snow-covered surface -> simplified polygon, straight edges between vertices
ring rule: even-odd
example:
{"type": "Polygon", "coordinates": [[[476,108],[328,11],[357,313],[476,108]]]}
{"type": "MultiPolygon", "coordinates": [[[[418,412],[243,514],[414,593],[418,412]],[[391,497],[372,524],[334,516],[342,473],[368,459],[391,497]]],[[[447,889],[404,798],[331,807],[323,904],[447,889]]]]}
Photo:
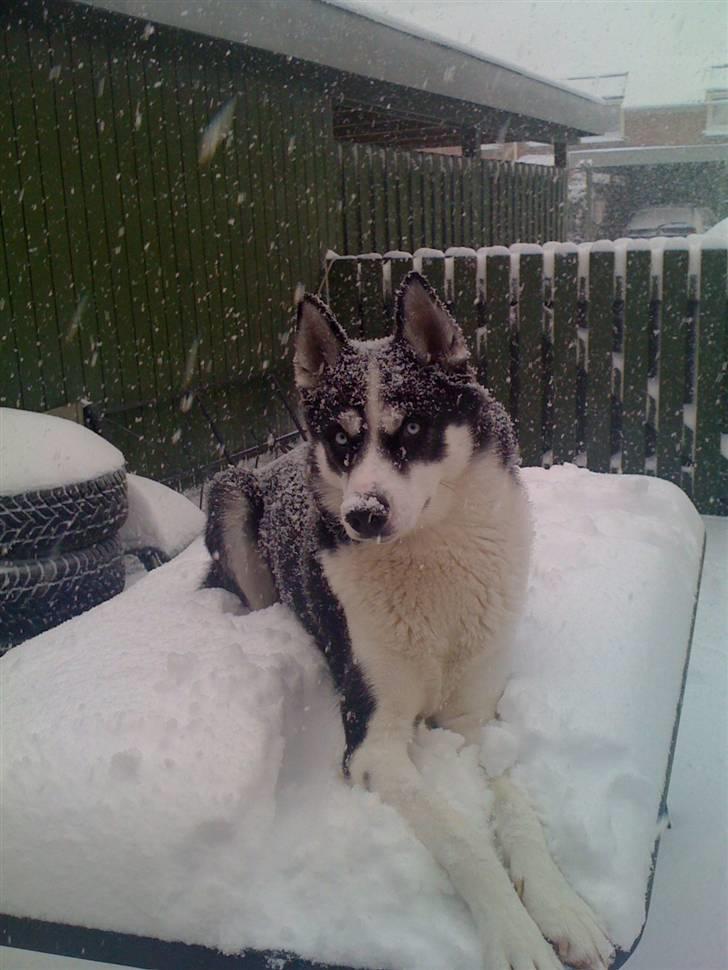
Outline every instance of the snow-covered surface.
{"type": "Polygon", "coordinates": [[[120,531],[120,537],[125,550],[132,551],[147,547],[153,547],[162,551],[170,558],[174,557],[203,532],[205,524],[205,514],[186,497],[161,483],[130,473],[127,477],[129,514],[120,531]]]}
{"type": "Polygon", "coordinates": [[[69,420],[50,415],[8,408],[0,408],[0,495],[15,495],[26,491],[62,487],[98,477],[117,470],[124,465],[124,456],[114,446],[86,428],[69,420]]]}
{"type": "Polygon", "coordinates": [[[728,245],[728,218],[725,218],[714,225],[703,234],[703,240],[716,240],[725,244],[728,245]]]}
{"type": "MultiPolygon", "coordinates": [[[[197,942],[232,950],[244,945],[290,948],[324,960],[427,970],[477,968],[477,944],[467,913],[440,870],[395,814],[373,795],[346,787],[337,772],[343,741],[333,697],[317,651],[282,606],[244,617],[231,595],[197,588],[205,564],[200,542],[172,563],[154,572],[121,596],[9,653],[2,662],[5,814],[2,908],[7,912],[197,942]]],[[[552,850],[570,880],[606,920],[616,942],[628,947],[643,922],[643,896],[690,621],[703,532],[700,520],[682,491],[656,479],[599,475],[568,467],[524,472],[534,506],[537,535],[527,611],[514,652],[513,676],[500,706],[501,719],[484,730],[481,758],[493,770],[510,766],[531,793],[542,815],[552,850]]],[[[419,735],[414,752],[418,764],[470,812],[482,818],[487,800],[470,778],[475,749],[458,750],[457,738],[442,731],[419,735]]]]}
{"type": "Polygon", "coordinates": [[[652,902],[644,936],[628,964],[628,970],[723,970],[728,964],[728,842],[728,746],[726,742],[726,712],[728,708],[728,608],[725,601],[728,588],[728,518],[704,517],[707,532],[706,553],[688,676],[668,800],[671,828],[662,836],[652,902]]]}
{"type": "MultiPolygon", "coordinates": [[[[728,943],[728,854],[725,837],[728,828],[728,752],[723,732],[715,728],[723,724],[728,706],[728,621],[724,596],[728,585],[728,518],[703,517],[707,532],[706,552],[690,662],[669,795],[671,826],[662,836],[651,906],[645,933],[628,964],[630,970],[724,970],[728,943]]],[[[111,965],[0,947],[0,968],[10,970],[109,970],[111,965]]]]}

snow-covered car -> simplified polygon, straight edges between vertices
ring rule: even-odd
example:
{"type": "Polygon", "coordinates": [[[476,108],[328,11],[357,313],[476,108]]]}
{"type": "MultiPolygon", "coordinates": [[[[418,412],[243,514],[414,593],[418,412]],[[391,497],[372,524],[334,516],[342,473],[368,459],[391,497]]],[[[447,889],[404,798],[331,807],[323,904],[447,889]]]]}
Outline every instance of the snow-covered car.
{"type": "Polygon", "coordinates": [[[639,209],[630,219],[623,235],[628,238],[652,238],[660,236],[684,236],[703,233],[715,223],[716,217],[711,209],[690,204],[679,204],[666,206],[652,206],[639,209]]]}

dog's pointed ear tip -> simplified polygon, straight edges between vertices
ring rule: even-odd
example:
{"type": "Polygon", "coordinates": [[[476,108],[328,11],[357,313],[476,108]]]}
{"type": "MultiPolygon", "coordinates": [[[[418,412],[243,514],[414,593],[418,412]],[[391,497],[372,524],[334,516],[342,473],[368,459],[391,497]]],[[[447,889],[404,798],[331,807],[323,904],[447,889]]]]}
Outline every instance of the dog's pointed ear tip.
{"type": "Polygon", "coordinates": [[[428,279],[419,270],[411,269],[405,276],[402,281],[400,288],[404,293],[412,284],[418,284],[428,291],[433,289],[428,279]]]}
{"type": "Polygon", "coordinates": [[[333,314],[328,306],[317,294],[305,291],[295,305],[297,322],[300,324],[307,319],[312,320],[317,314],[330,320],[333,319],[333,314]]]}

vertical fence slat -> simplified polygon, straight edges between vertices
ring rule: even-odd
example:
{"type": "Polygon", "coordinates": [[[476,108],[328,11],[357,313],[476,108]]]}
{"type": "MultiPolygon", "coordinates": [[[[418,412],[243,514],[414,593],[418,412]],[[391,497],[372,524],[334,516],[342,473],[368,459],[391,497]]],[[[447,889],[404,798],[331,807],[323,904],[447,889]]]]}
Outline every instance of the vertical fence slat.
{"type": "Polygon", "coordinates": [[[339,149],[341,171],[343,202],[344,232],[345,250],[347,254],[355,254],[363,251],[359,220],[359,215],[361,204],[358,181],[358,168],[361,163],[361,155],[356,145],[342,144],[339,149]]]}
{"type": "Polygon", "coordinates": [[[592,251],[590,255],[589,276],[587,383],[586,405],[587,453],[587,467],[592,470],[606,472],[610,471],[611,445],[611,388],[613,331],[614,271],[614,251],[592,251]]]}
{"type": "Polygon", "coordinates": [[[415,248],[419,248],[434,237],[433,190],[433,157],[429,155],[424,155],[420,164],[421,180],[423,227],[423,236],[421,240],[414,240],[415,248]]]}
{"type": "Polygon", "coordinates": [[[397,244],[398,247],[412,252],[412,230],[411,221],[412,217],[411,206],[409,176],[409,160],[404,152],[398,152],[397,157],[398,191],[399,217],[400,237],[397,244]]]}
{"type": "Polygon", "coordinates": [[[696,426],[695,431],[693,497],[699,511],[704,514],[728,514],[728,476],[726,472],[727,459],[721,454],[721,433],[728,434],[728,428],[722,383],[727,379],[724,370],[728,353],[728,309],[726,295],[728,254],[725,249],[704,249],[701,255],[701,273],[700,296],[696,346],[696,426]]]}
{"type": "Polygon", "coordinates": [[[517,403],[519,444],[523,462],[527,465],[541,465],[543,456],[542,422],[543,416],[543,378],[542,355],[543,327],[543,257],[541,253],[520,253],[518,310],[519,314],[518,341],[518,380],[517,403]]]}
{"type": "Polygon", "coordinates": [[[438,256],[432,255],[426,255],[421,258],[421,272],[428,280],[431,285],[442,299],[445,299],[445,259],[444,253],[438,256]]]}
{"type": "Polygon", "coordinates": [[[372,150],[372,184],[373,206],[373,251],[381,253],[387,249],[386,202],[386,183],[384,153],[383,149],[377,148],[372,150]]]}
{"type": "Polygon", "coordinates": [[[412,268],[412,259],[408,256],[394,256],[385,260],[386,268],[386,273],[385,302],[387,313],[392,321],[394,314],[394,305],[396,294],[405,276],[412,268]]]}
{"type": "Polygon", "coordinates": [[[451,298],[453,315],[462,328],[470,347],[473,360],[476,361],[476,331],[478,326],[477,287],[476,269],[477,263],[475,256],[462,255],[451,257],[453,261],[452,288],[451,298]]]}
{"type": "Polygon", "coordinates": [[[683,423],[685,356],[685,344],[684,321],[687,310],[688,256],[687,251],[665,250],[663,257],[663,280],[659,336],[657,430],[656,453],[656,471],[658,476],[679,485],[681,480],[681,454],[683,423]]]}
{"type": "Polygon", "coordinates": [[[553,310],[553,463],[572,462],[576,455],[576,393],[577,371],[577,341],[578,255],[574,253],[556,253],[554,259],[553,310]]]}
{"type": "Polygon", "coordinates": [[[386,240],[382,242],[380,251],[383,252],[398,244],[399,240],[398,219],[397,179],[397,163],[396,152],[392,149],[385,149],[385,176],[386,206],[386,240]]]}
{"type": "Polygon", "coordinates": [[[644,473],[646,452],[645,426],[646,410],[646,394],[648,374],[648,345],[651,322],[650,317],[651,257],[648,251],[628,251],[626,261],[624,334],[623,349],[624,357],[622,407],[622,469],[624,473],[644,473]]]}
{"type": "Polygon", "coordinates": [[[486,365],[487,387],[498,401],[511,411],[511,337],[510,314],[510,254],[488,254],[486,258],[486,301],[485,310],[486,332],[486,365]]]}
{"type": "Polygon", "coordinates": [[[461,169],[459,173],[461,188],[462,230],[461,245],[472,247],[482,244],[475,237],[473,233],[474,209],[473,188],[475,159],[466,157],[462,159],[461,169]]]}
{"type": "Polygon", "coordinates": [[[371,339],[385,336],[389,331],[389,327],[385,317],[383,293],[383,266],[381,257],[373,254],[367,258],[359,258],[359,277],[361,318],[363,334],[365,339],[371,339]]]}
{"type": "Polygon", "coordinates": [[[425,234],[423,226],[422,181],[422,176],[420,168],[416,161],[414,163],[410,160],[409,166],[408,179],[410,191],[411,219],[411,245],[414,249],[425,244],[425,234]]]}
{"type": "Polygon", "coordinates": [[[359,189],[361,236],[361,248],[358,252],[367,253],[373,251],[374,247],[373,233],[374,227],[372,204],[372,177],[371,173],[372,155],[372,148],[365,147],[360,150],[361,163],[358,174],[359,182],[359,189]]]}
{"type": "Polygon", "coordinates": [[[430,179],[432,204],[431,221],[431,233],[427,242],[431,247],[441,248],[443,235],[443,210],[442,177],[442,160],[440,156],[430,156],[429,162],[430,166],[430,179]]]}
{"type": "Polygon", "coordinates": [[[328,291],[328,302],[337,319],[348,332],[354,335],[359,328],[360,313],[359,304],[358,277],[359,270],[356,257],[345,256],[332,260],[328,267],[327,281],[328,291]]]}

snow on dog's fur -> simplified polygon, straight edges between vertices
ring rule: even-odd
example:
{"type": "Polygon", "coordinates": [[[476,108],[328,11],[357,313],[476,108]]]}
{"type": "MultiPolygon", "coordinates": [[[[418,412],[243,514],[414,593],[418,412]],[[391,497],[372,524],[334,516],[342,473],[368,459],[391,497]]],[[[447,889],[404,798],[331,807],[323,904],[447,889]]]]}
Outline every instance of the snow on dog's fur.
{"type": "Polygon", "coordinates": [[[252,609],[280,600],[292,608],[325,654],[339,697],[346,739],[343,768],[352,781],[377,792],[402,815],[445,870],[472,912],[481,939],[485,970],[556,970],[561,965],[546,939],[571,966],[596,968],[608,965],[611,947],[587,905],[570,889],[548,853],[539,823],[524,795],[505,776],[492,782],[497,852],[442,795],[429,789],[407,754],[415,724],[422,720],[459,733],[470,743],[478,743],[481,725],[494,716],[507,671],[510,634],[525,597],[531,529],[528,504],[519,478],[515,440],[507,414],[475,380],[462,332],[423,277],[411,272],[397,295],[395,333],[381,340],[362,342],[349,339],[324,303],[307,294],[300,305],[294,367],[309,441],[258,472],[230,469],[217,476],[210,489],[207,543],[212,559],[208,583],[232,589],[252,609]]]}

